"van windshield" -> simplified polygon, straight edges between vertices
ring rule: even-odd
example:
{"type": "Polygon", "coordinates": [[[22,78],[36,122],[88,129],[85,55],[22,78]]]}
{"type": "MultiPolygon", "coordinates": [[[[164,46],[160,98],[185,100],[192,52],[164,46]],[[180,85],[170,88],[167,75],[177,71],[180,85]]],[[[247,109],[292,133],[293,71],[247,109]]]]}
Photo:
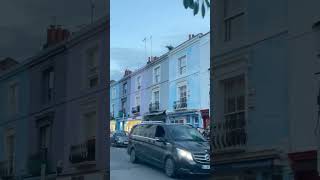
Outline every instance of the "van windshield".
{"type": "Polygon", "coordinates": [[[171,132],[171,134],[174,140],[179,141],[197,141],[206,142],[205,138],[199,133],[199,131],[194,128],[186,126],[182,126],[174,125],[175,126],[170,126],[169,128],[171,132]]]}

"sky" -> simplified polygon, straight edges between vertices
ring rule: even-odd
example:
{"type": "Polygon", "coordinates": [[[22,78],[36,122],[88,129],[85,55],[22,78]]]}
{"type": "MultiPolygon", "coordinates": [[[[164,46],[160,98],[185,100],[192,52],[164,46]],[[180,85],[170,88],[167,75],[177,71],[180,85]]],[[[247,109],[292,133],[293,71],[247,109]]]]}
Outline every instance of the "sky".
{"type": "Polygon", "coordinates": [[[206,33],[210,31],[210,17],[209,10],[206,11],[206,15],[204,19],[200,14],[194,16],[192,10],[184,8],[182,0],[110,0],[110,7],[110,80],[119,80],[124,74],[125,69],[135,70],[145,65],[147,61],[145,57],[145,44],[142,40],[147,36],[147,56],[151,56],[151,45],[150,36],[152,36],[152,56],[160,56],[167,52],[166,45],[176,46],[188,39],[188,35],[191,34],[206,33]]]}
{"type": "MultiPolygon", "coordinates": [[[[49,25],[55,22],[71,30],[77,30],[77,26],[90,23],[91,17],[91,10],[90,6],[91,0],[1,0],[0,5],[0,60],[6,57],[11,57],[21,62],[31,56],[35,55],[46,42],[46,30],[49,25]]],[[[95,0],[95,17],[96,19],[105,15],[108,11],[106,10],[107,5],[106,0],[95,0]]]]}

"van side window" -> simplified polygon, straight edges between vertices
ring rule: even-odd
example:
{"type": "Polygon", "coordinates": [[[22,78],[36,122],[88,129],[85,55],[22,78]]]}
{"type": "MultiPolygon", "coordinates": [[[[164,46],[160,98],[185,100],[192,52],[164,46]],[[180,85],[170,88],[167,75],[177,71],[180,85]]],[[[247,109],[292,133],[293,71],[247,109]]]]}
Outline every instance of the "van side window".
{"type": "Polygon", "coordinates": [[[149,127],[148,137],[150,138],[154,138],[155,136],[156,126],[155,125],[151,125],[150,129],[149,127]]]}
{"type": "Polygon", "coordinates": [[[147,137],[151,138],[152,134],[151,136],[152,132],[152,125],[146,125],[143,132],[143,136],[146,137],[147,137]]]}
{"type": "Polygon", "coordinates": [[[143,126],[139,126],[137,127],[137,131],[136,135],[140,136],[144,135],[142,134],[144,127],[143,126]]]}
{"type": "Polygon", "coordinates": [[[137,135],[139,128],[139,126],[135,126],[131,131],[132,136],[133,135],[137,135]]]}
{"type": "Polygon", "coordinates": [[[165,131],[163,127],[161,126],[157,126],[156,129],[155,137],[165,137],[165,131]]]}

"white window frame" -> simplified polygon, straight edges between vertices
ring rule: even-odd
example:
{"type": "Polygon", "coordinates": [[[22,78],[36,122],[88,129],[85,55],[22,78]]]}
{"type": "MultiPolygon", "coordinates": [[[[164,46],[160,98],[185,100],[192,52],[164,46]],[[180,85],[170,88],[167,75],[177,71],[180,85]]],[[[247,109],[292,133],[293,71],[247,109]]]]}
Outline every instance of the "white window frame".
{"type": "Polygon", "coordinates": [[[152,75],[153,73],[153,84],[156,84],[161,82],[161,65],[158,65],[154,67],[153,70],[152,75]],[[156,76],[155,71],[158,67],[159,69],[159,80],[160,81],[156,82],[156,76]]]}
{"type": "Polygon", "coordinates": [[[137,92],[139,90],[141,90],[142,86],[142,76],[140,75],[141,76],[137,76],[136,79],[136,88],[137,92]],[[140,78],[140,83],[139,81],[140,78]],[[140,89],[139,87],[140,84],[140,89]]]}
{"type": "Polygon", "coordinates": [[[13,115],[19,112],[19,104],[20,98],[19,100],[20,92],[20,85],[18,81],[12,81],[14,82],[10,82],[8,86],[8,102],[9,112],[13,115]],[[15,86],[16,92],[15,101],[13,105],[12,103],[12,98],[11,100],[12,91],[11,91],[13,86],[15,86]]]}
{"type": "Polygon", "coordinates": [[[177,87],[176,92],[177,93],[176,96],[176,100],[179,101],[181,99],[180,94],[180,87],[185,86],[186,86],[186,97],[188,101],[189,92],[188,94],[188,86],[187,81],[184,81],[182,82],[177,83],[177,87]]]}
{"type": "Polygon", "coordinates": [[[152,94],[151,103],[155,103],[156,102],[155,99],[154,94],[155,92],[159,92],[159,100],[158,101],[160,105],[161,94],[160,89],[158,86],[157,88],[155,88],[152,90],[152,94]]]}
{"type": "Polygon", "coordinates": [[[137,106],[141,106],[141,96],[140,95],[136,95],[135,98],[135,104],[136,108],[137,106]],[[137,101],[137,98],[139,98],[139,101],[137,101]]]}
{"type": "Polygon", "coordinates": [[[128,93],[128,82],[126,82],[122,84],[122,92],[123,96],[126,96],[128,93]],[[126,89],[126,92],[124,92],[124,89],[126,89]],[[124,88],[125,87],[127,88],[124,88]]]}
{"type": "Polygon", "coordinates": [[[178,68],[178,74],[177,72],[178,76],[182,76],[186,74],[187,74],[187,55],[186,54],[181,56],[178,58],[177,68],[178,66],[177,70],[178,68]],[[183,67],[180,67],[181,58],[182,59],[186,60],[185,61],[185,72],[183,73],[181,73],[181,68],[183,67]]]}
{"type": "MultiPolygon", "coordinates": [[[[232,21],[237,18],[243,18],[244,12],[245,14],[245,9],[240,10],[237,12],[230,12],[232,13],[228,15],[226,11],[228,11],[227,8],[227,1],[229,0],[225,0],[223,5],[224,9],[223,10],[223,18],[224,16],[223,22],[224,32],[223,30],[224,36],[224,42],[228,42],[232,40],[232,21]]],[[[244,0],[243,3],[245,3],[244,0]]]]}
{"type": "Polygon", "coordinates": [[[99,68],[100,58],[100,50],[98,43],[96,43],[96,44],[89,47],[87,49],[85,52],[85,61],[84,61],[86,76],[86,87],[89,88],[89,89],[98,87],[100,84],[99,68]],[[92,62],[91,56],[90,54],[94,52],[95,53],[96,53],[97,58],[95,63],[93,63],[93,66],[88,65],[92,62]],[[90,85],[90,80],[97,78],[97,85],[92,87],[90,85]]]}
{"type": "Polygon", "coordinates": [[[112,95],[112,99],[115,99],[116,97],[116,88],[114,86],[112,89],[112,93],[111,93],[112,95]]]}
{"type": "Polygon", "coordinates": [[[111,112],[114,117],[115,115],[115,104],[113,102],[111,105],[111,109],[112,111],[111,112]]]}

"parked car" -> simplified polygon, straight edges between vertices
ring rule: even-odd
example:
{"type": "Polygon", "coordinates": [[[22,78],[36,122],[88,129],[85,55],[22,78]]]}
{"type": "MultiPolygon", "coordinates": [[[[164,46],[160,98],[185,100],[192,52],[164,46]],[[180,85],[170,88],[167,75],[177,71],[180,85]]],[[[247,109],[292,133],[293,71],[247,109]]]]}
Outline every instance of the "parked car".
{"type": "Polygon", "coordinates": [[[129,135],[129,144],[126,152],[130,155],[130,161],[133,163],[144,161],[164,169],[167,176],[172,177],[182,174],[210,174],[210,146],[206,139],[194,128],[188,125],[176,124],[154,123],[142,123],[133,127],[129,135]]]}
{"type": "Polygon", "coordinates": [[[111,138],[111,144],[115,146],[125,146],[125,148],[128,144],[128,136],[126,132],[122,131],[118,131],[114,132],[114,133],[111,138]]]}

